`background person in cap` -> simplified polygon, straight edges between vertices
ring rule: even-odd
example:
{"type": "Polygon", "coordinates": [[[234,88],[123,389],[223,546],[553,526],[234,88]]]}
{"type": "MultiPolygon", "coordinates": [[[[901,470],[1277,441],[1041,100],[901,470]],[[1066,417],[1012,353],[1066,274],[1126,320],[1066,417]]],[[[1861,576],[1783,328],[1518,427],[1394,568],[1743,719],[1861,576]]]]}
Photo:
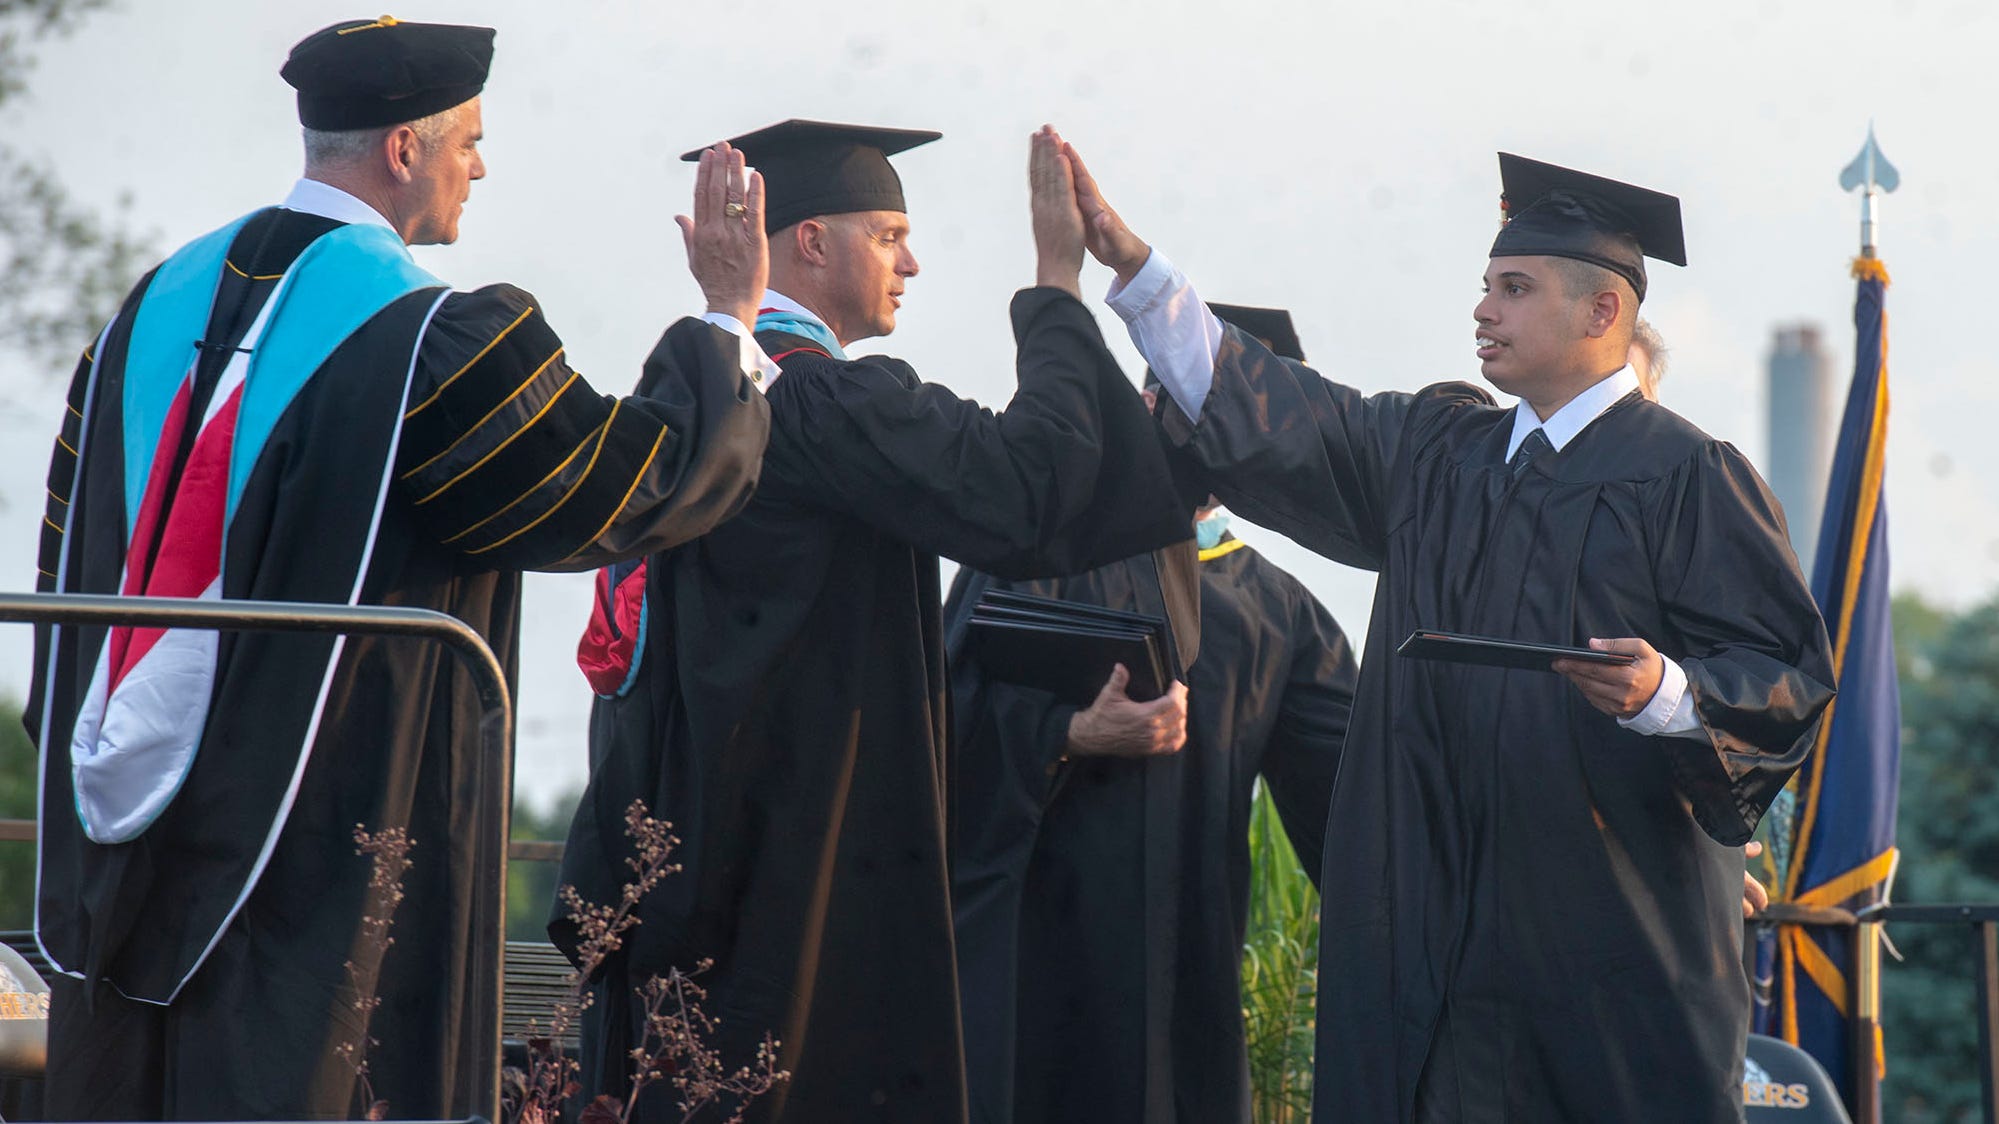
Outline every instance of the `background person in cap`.
{"type": "MultiPolygon", "coordinates": [[[[570,833],[562,877],[595,901],[615,892],[624,864],[623,810],[636,796],[676,825],[683,868],[644,900],[628,946],[610,962],[587,1032],[585,1084],[617,1093],[637,1033],[630,985],[655,973],[714,960],[704,979],[728,1064],[747,1061],[766,1031],[782,1040],[780,1062],[793,1078],[751,1107],[751,1120],[944,1124],[965,1118],[965,1093],[946,857],[947,699],[937,557],[1012,576],[1076,572],[1188,539],[1190,508],[1174,490],[1153,423],[1077,295],[1083,232],[1066,163],[1051,130],[1033,138],[1030,174],[1038,285],[1013,297],[1019,389],[1002,414],[959,398],[895,358],[847,355],[851,342],[893,330],[899,294],[917,271],[900,186],[886,156],[936,135],[791,122],[733,140],[768,180],[773,272],[757,338],[784,370],[768,390],[773,426],[759,491],[744,513],[699,541],[648,560],[644,635],[630,691],[599,731],[598,762],[570,833]]],[[[1176,730],[1185,715],[1179,686],[1149,707],[1176,730]]],[[[641,1098],[641,1111],[672,1118],[671,1091],[660,1083],[641,1098]]],[[[1185,548],[1184,586],[1169,595],[1192,607],[1192,550],[1185,548]]],[[[551,928],[560,945],[575,938],[561,921],[551,928]]]]}
{"type": "MultiPolygon", "coordinates": [[[[1249,821],[1256,781],[1269,785],[1291,844],[1315,879],[1358,667],[1340,626],[1301,583],[1227,531],[1227,512],[1209,505],[1195,514],[1201,591],[1201,653],[1189,670],[1186,744],[1175,753],[1124,697],[1118,676],[1088,708],[1065,704],[1054,695],[989,679],[970,650],[968,617],[986,591],[995,587],[1132,611],[1158,604],[1157,578],[1147,559],[1122,561],[1076,577],[1020,582],[961,568],[946,606],[955,729],[952,876],[971,1115],[974,1124],[1249,1123],[1251,1091],[1240,974],[1250,903],[1249,821]]],[[[1276,353],[1303,358],[1287,312],[1213,304],[1215,314],[1263,340],[1276,353]]]]}
{"type": "MultiPolygon", "coordinates": [[[[404,244],[452,242],[470,183],[481,176],[479,93],[491,52],[492,30],[381,21],[338,24],[299,43],[285,67],[305,126],[306,172],[286,200],[193,241],[145,277],[79,363],[50,472],[39,589],[378,604],[439,609],[472,623],[511,670],[518,641],[519,569],[578,569],[682,542],[735,512],[753,488],[769,418],[748,377],[756,348],[736,333],[690,319],[670,327],[644,366],[643,398],[602,397],[571,370],[534,297],[509,285],[456,294],[412,264],[404,244]]],[[[471,786],[482,716],[469,677],[438,647],[402,640],[63,628],[41,630],[30,728],[44,751],[37,935],[56,965],[47,1108],[55,1119],[298,1119],[359,1113],[353,1063],[339,1052],[364,1041],[373,1091],[397,1117],[463,1117],[492,1075],[472,1069],[473,1012],[492,1001],[494,941],[472,927],[470,901],[486,816],[471,786]],[[356,854],[355,829],[406,829],[414,843],[389,955],[364,933],[370,861],[356,854]],[[370,1016],[356,990],[382,999],[370,1016]]],[[[762,240],[721,214],[730,187],[759,205],[737,156],[707,155],[687,238],[694,271],[724,326],[754,315],[766,264],[762,240]]]]}
{"type": "Polygon", "coordinates": [[[1832,690],[1825,630],[1789,548],[1776,502],[1743,456],[1640,395],[1625,358],[1646,279],[1641,254],[1684,262],[1676,199],[1514,156],[1501,158],[1510,218],[1494,242],[1474,320],[1483,376],[1522,402],[1510,410],[1463,382],[1363,397],[1210,317],[1183,276],[1123,224],[1070,150],[1095,254],[1118,274],[1111,301],[1172,398],[1161,425],[1234,509],[1332,558],[1381,573],[1352,721],[1334,794],[1324,870],[1315,1119],[1382,1121],[1737,1120],[1749,994],[1739,966],[1744,841],[1804,755],[1832,690]],[[1557,661],[1557,674],[1401,658],[1391,649],[1418,627],[1632,653],[1628,667],[1557,661]]]}

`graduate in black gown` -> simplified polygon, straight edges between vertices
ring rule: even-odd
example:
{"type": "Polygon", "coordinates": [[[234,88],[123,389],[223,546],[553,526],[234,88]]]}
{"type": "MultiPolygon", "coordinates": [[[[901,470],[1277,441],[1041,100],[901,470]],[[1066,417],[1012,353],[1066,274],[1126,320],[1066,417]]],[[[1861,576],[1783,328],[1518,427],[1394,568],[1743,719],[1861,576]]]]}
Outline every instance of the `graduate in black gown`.
{"type": "MultiPolygon", "coordinates": [[[[1314,881],[1358,667],[1342,629],[1301,583],[1226,531],[1228,513],[1214,506],[1197,514],[1202,624],[1200,657],[1190,669],[1185,747],[1166,756],[1117,696],[1087,708],[989,678],[971,649],[968,617],[986,589],[1002,588],[1127,610],[1158,613],[1160,601],[1149,559],[1124,561],[1072,578],[1011,583],[961,569],[945,608],[958,742],[953,791],[953,890],[973,1124],[1093,1122],[1248,1124],[1252,1106],[1239,977],[1251,887],[1248,827],[1255,783],[1268,784],[1287,835],[1314,881]]],[[[1217,314],[1300,359],[1295,332],[1282,311],[1214,305],[1217,314]]]]}
{"type": "Polygon", "coordinates": [[[1507,409],[1464,382],[1369,396],[1323,377],[1209,317],[1182,275],[1121,223],[1070,150],[1095,252],[1119,274],[1111,300],[1175,402],[1161,412],[1164,429],[1233,508],[1332,558],[1380,572],[1353,718],[1334,794],[1324,868],[1315,1119],[1371,1121],[1737,1120],[1749,994],[1739,964],[1742,845],[1805,753],[1832,690],[1825,630],[1788,546],[1778,505],[1743,455],[1642,396],[1624,358],[1646,280],[1642,255],[1684,262],[1677,199],[1548,165],[1502,156],[1509,220],[1495,240],[1475,316],[1482,374],[1522,403],[1507,409]],[[1401,658],[1394,648],[1417,627],[1628,653],[1628,666],[1558,662],[1552,672],[1401,658]]]}
{"type": "MultiPolygon", "coordinates": [[[[704,978],[727,1064],[747,1063],[765,1032],[776,1035],[791,1080],[752,1106],[751,1119],[833,1124],[862,1120],[949,1124],[966,1116],[946,853],[947,691],[938,556],[1014,578],[1082,570],[1188,540],[1190,504],[1173,488],[1154,424],[1076,294],[1082,230],[1056,137],[1037,133],[1031,164],[1039,284],[1013,298],[1019,388],[1002,413],[959,398],[892,357],[846,355],[850,342],[892,331],[900,292],[917,271],[899,179],[886,158],[936,135],[789,122],[735,141],[768,179],[773,271],[757,337],[784,370],[767,388],[774,426],[758,493],[745,512],[703,539],[650,559],[634,686],[618,704],[570,836],[562,876],[592,901],[614,901],[624,876],[623,810],[637,797],[675,825],[683,868],[646,897],[626,948],[610,960],[586,1030],[585,1085],[617,1093],[634,1033],[631,988],[653,974],[714,961],[704,978]]],[[[655,1088],[640,1111],[673,1119],[669,1089],[655,1088]]],[[[575,938],[561,918],[551,928],[559,945],[575,938]]]]}
{"type": "MultiPolygon", "coordinates": [[[[307,172],[287,200],[194,241],[142,279],[77,367],[48,479],[39,589],[388,605],[440,610],[470,622],[512,674],[519,645],[520,569],[576,569],[675,545],[739,510],[753,488],[769,417],[749,377],[757,353],[746,337],[691,318],[669,328],[645,365],[640,398],[604,397],[575,374],[534,296],[506,284],[459,294],[415,267],[405,243],[450,243],[479,162],[480,94],[492,48],[492,30],[383,20],[340,23],[299,43],[285,67],[306,130],[307,172]]],[[[472,786],[484,722],[470,676],[439,646],[401,639],[62,627],[40,629],[28,728],[43,750],[37,936],[56,968],[47,1092],[52,1118],[302,1119],[359,1113],[356,1074],[338,1051],[368,1038],[372,1091],[395,1117],[460,1117],[479,1108],[494,1075],[470,1064],[496,981],[497,934],[473,927],[473,881],[499,829],[472,786]],[[356,854],[355,829],[405,829],[414,846],[388,953],[363,933],[370,861],[356,854]],[[382,1002],[371,1018],[356,1002],[370,991],[382,1002]]],[[[763,243],[721,215],[726,177],[748,191],[740,160],[710,155],[689,252],[723,324],[753,316],[765,266],[763,243]]]]}

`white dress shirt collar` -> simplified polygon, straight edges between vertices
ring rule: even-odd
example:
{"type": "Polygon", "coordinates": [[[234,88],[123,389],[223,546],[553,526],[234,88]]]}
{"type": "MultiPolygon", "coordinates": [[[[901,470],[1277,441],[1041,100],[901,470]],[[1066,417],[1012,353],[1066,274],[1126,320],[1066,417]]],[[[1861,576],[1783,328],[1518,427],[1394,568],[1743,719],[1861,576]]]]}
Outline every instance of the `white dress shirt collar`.
{"type": "Polygon", "coordinates": [[[760,311],[773,311],[790,313],[806,317],[825,327],[823,319],[816,313],[774,289],[766,287],[760,311]]]}
{"type": "Polygon", "coordinates": [[[1523,400],[1517,404],[1513,429],[1506,451],[1506,459],[1510,460],[1530,432],[1537,428],[1542,429],[1552,448],[1558,451],[1612,405],[1640,386],[1635,373],[1627,366],[1600,380],[1579,394],[1544,421],[1539,418],[1530,405],[1523,400]]]}
{"type": "Polygon", "coordinates": [[[373,224],[394,230],[393,224],[370,205],[349,193],[326,183],[302,177],[295,183],[288,196],[280,205],[283,209],[314,215],[351,224],[373,224]]]}

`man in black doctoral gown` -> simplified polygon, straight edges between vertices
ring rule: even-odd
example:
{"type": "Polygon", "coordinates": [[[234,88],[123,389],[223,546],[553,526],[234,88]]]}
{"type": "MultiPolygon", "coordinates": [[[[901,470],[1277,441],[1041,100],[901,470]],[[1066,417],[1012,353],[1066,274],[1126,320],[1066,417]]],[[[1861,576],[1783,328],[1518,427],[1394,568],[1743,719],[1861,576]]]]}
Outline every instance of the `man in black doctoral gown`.
{"type": "Polygon", "coordinates": [[[1738,451],[1642,397],[1624,359],[1645,281],[1642,254],[1684,262],[1677,199],[1596,177],[1502,155],[1509,220],[1495,240],[1475,316],[1482,374],[1521,403],[1509,410],[1463,382],[1364,397],[1209,317],[1183,276],[1122,224],[1076,161],[1094,252],[1119,275],[1111,300],[1175,402],[1161,413],[1164,429],[1232,507],[1330,557],[1381,573],[1325,851],[1315,1118],[1322,1121],[1737,1120],[1748,997],[1739,962],[1742,844],[1805,753],[1832,690],[1826,637],[1768,490],[1738,451]],[[1403,658],[1393,649],[1417,627],[1630,654],[1628,666],[1556,662],[1556,673],[1403,658]]]}
{"type": "MultiPolygon", "coordinates": [[[[1154,425],[1077,296],[1083,230],[1053,131],[1036,134],[1031,165],[1039,284],[1013,298],[1019,389],[1001,414],[960,399],[893,358],[845,356],[848,343],[893,330],[899,294],[917,270],[899,179],[886,158],[937,135],[789,121],[734,141],[768,179],[773,271],[757,338],[784,370],[769,387],[773,434],[757,496],[742,514],[705,538],[648,561],[643,637],[630,690],[617,706],[569,840],[563,876],[593,902],[616,901],[624,859],[623,810],[637,797],[675,825],[683,867],[644,900],[626,948],[609,961],[586,1035],[586,1085],[618,1092],[634,1033],[631,988],[652,974],[714,961],[705,977],[727,1064],[746,1063],[766,1031],[779,1038],[790,1081],[752,1107],[752,1119],[834,1124],[867,1120],[946,1124],[966,1116],[945,840],[948,695],[940,614],[939,555],[1011,578],[1081,571],[1189,539],[1189,505],[1173,489],[1154,425]]],[[[670,1091],[656,1088],[641,1110],[671,1118],[670,1091]]],[[[551,929],[560,944],[576,935],[561,919],[551,929]]],[[[1155,704],[1177,712],[1181,691],[1155,704]]]]}
{"type": "MultiPolygon", "coordinates": [[[[645,365],[641,398],[602,397],[572,371],[534,296],[506,284],[458,294],[414,266],[405,244],[452,242],[471,181],[481,177],[479,100],[495,33],[484,28],[402,23],[386,18],[337,24],[300,42],[284,67],[305,126],[306,172],[287,199],[191,243],[143,278],[77,367],[49,475],[39,589],[435,608],[470,622],[512,673],[517,652],[520,569],[582,569],[685,541],[739,510],[753,488],[769,417],[748,376],[760,357],[746,337],[690,318],[669,328],[645,365]]],[[[55,967],[47,1096],[53,1118],[301,1119],[358,1113],[355,1073],[338,1051],[365,1040],[373,1093],[398,1117],[461,1117],[480,1107],[494,1077],[471,1064],[496,977],[497,933],[474,927],[473,881],[501,827],[473,787],[483,719],[470,676],[434,644],[374,638],[59,627],[40,629],[28,728],[43,750],[37,936],[55,967]],[[354,829],[406,829],[414,844],[390,953],[363,933],[370,863],[356,854],[354,829]]],[[[729,186],[756,203],[739,158],[709,155],[688,248],[721,325],[753,317],[766,263],[762,238],[722,213],[729,186]]]]}
{"type": "MultiPolygon", "coordinates": [[[[987,677],[973,650],[967,618],[985,590],[998,587],[1126,610],[1157,612],[1160,600],[1149,559],[1124,561],[1072,578],[1013,583],[961,569],[946,608],[957,744],[953,791],[953,893],[973,1124],[1092,1122],[1248,1124],[1252,1103],[1239,974],[1250,903],[1249,821],[1255,781],[1268,784],[1288,837],[1314,881],[1357,670],[1347,639],[1333,618],[1302,584],[1226,531],[1227,512],[1210,506],[1197,514],[1203,644],[1190,672],[1186,747],[1166,757],[1117,695],[1086,708],[987,677]]],[[[1301,359],[1288,313],[1215,304],[1216,314],[1301,359]]]]}

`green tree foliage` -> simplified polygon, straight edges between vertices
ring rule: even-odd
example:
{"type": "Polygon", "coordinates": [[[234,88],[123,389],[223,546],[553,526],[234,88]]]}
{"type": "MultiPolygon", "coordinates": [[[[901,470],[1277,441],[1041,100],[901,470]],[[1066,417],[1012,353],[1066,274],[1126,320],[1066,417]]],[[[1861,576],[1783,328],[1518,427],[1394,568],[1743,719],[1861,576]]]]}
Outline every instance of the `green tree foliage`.
{"type": "MultiPolygon", "coordinates": [[[[1904,723],[1898,829],[1902,860],[1893,898],[1902,903],[1999,903],[1999,600],[1955,616],[1906,594],[1894,603],[1904,723]]],[[[1884,1117],[1907,1124],[1955,1123],[1978,1119],[1979,1078],[1975,1062],[1977,1041],[1969,927],[1899,925],[1889,931],[1904,961],[1885,960],[1883,971],[1883,1022],[1887,1060],[1884,1099],[1884,1117]]]]}
{"type": "Polygon", "coordinates": [[[1242,972],[1245,1029],[1251,1068],[1255,1124],[1300,1124],[1308,1118],[1311,1106],[1319,925],[1319,896],[1285,835],[1269,792],[1259,784],[1250,827],[1252,868],[1251,907],[1242,972]]]}
{"type": "MultiPolygon", "coordinates": [[[[152,254],[149,239],[132,235],[127,224],[128,200],[121,200],[116,214],[106,219],[73,200],[45,161],[0,140],[0,349],[21,354],[38,370],[66,374],[74,358],[115,311],[120,300],[152,254]]],[[[21,113],[35,44],[49,36],[71,32],[84,15],[107,6],[111,0],[0,0],[0,138],[9,133],[5,122],[21,113]]]]}
{"type": "MultiPolygon", "coordinates": [[[[37,754],[21,720],[21,705],[11,698],[0,697],[0,818],[31,819],[36,815],[37,754]]],[[[34,882],[34,848],[30,842],[0,842],[0,930],[26,929],[32,925],[34,882]]]]}
{"type": "MultiPolygon", "coordinates": [[[[547,940],[546,926],[555,897],[559,870],[558,864],[538,861],[517,861],[510,863],[508,872],[507,935],[510,940],[547,940]]],[[[517,800],[512,821],[512,838],[516,840],[564,841],[581,794],[573,792],[556,798],[542,808],[517,800]]]]}

